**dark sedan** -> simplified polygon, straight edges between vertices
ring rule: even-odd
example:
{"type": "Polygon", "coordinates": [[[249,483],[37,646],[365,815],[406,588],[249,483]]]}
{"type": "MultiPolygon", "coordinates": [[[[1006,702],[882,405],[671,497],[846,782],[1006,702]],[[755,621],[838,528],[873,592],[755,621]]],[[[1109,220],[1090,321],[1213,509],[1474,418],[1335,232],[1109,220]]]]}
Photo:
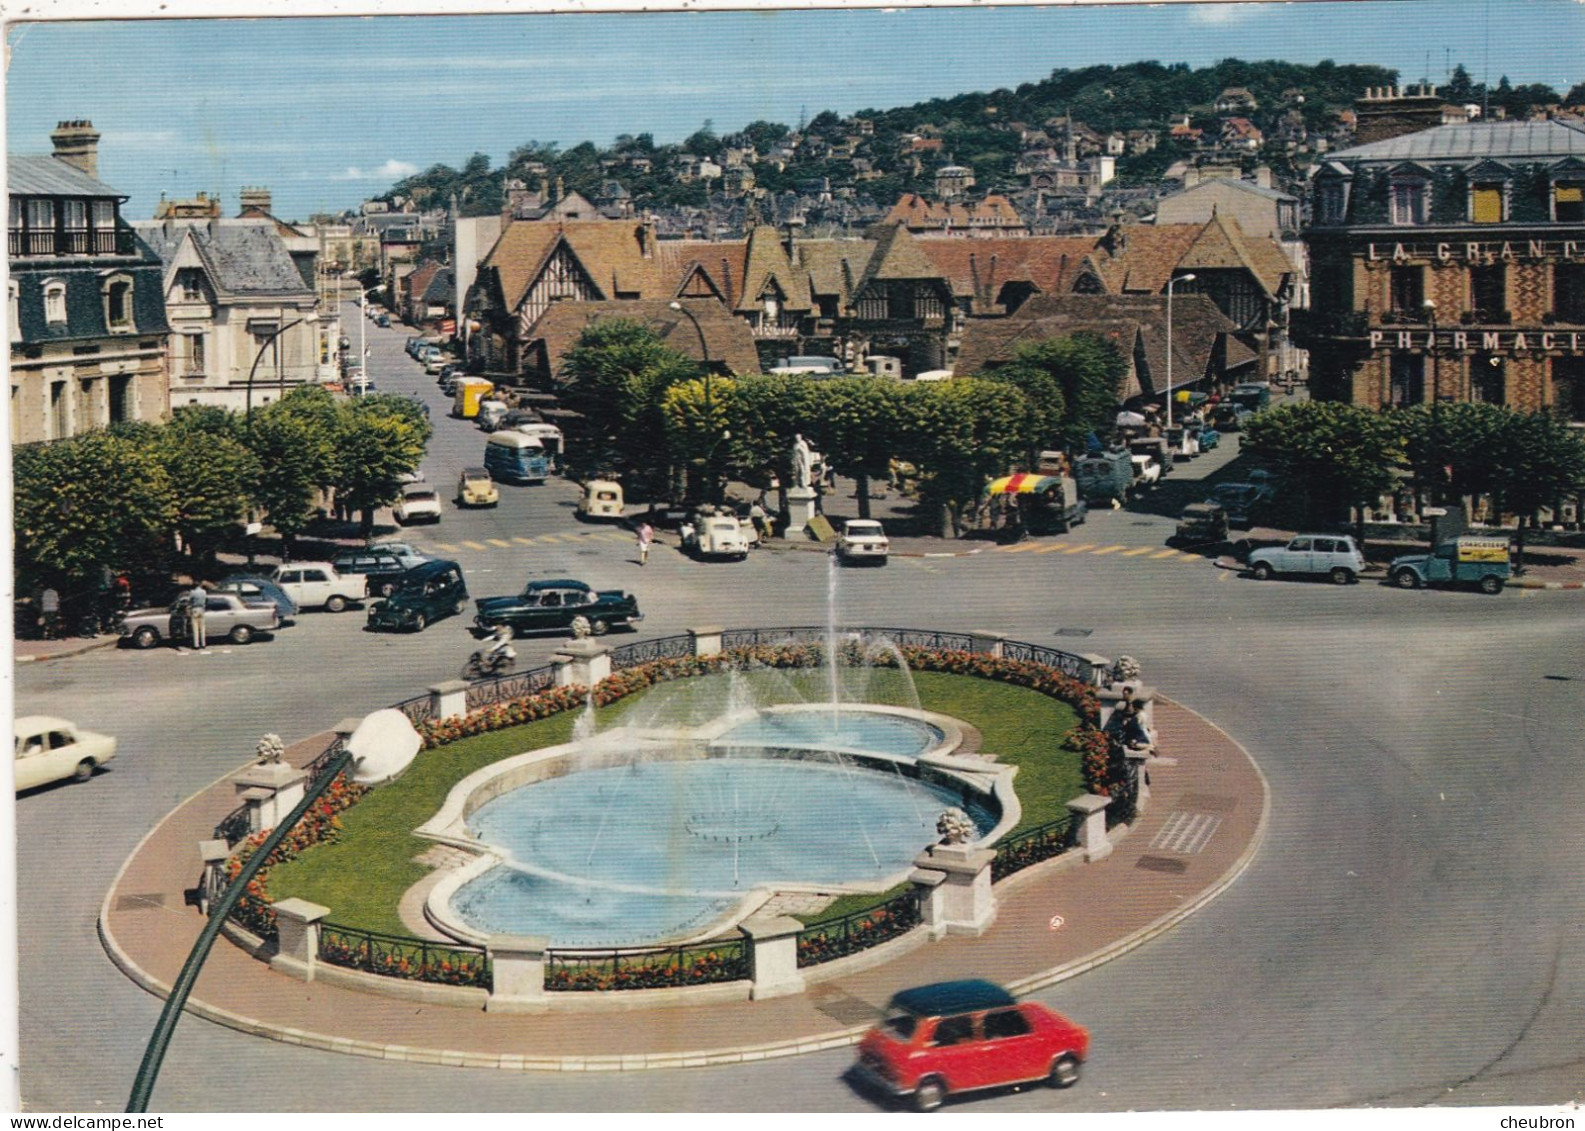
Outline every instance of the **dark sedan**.
{"type": "Polygon", "coordinates": [[[532,580],[521,593],[513,596],[481,598],[476,601],[475,625],[483,632],[491,632],[497,625],[507,624],[517,636],[529,632],[573,631],[575,618],[585,618],[593,635],[602,635],[612,627],[634,625],[644,618],[633,595],[618,589],[596,591],[583,582],[568,579],[532,580]]]}

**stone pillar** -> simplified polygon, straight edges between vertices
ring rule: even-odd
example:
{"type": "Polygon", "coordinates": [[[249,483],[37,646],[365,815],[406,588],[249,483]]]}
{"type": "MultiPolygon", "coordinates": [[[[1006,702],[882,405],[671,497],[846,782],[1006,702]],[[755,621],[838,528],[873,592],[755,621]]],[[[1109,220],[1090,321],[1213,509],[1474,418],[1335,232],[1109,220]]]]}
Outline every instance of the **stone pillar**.
{"type": "Polygon", "coordinates": [[[308,773],[283,762],[252,765],[237,775],[234,781],[238,793],[249,807],[250,827],[254,832],[272,828],[294,808],[304,795],[308,773]]]}
{"type": "Polygon", "coordinates": [[[929,930],[932,941],[937,941],[946,934],[946,916],[944,884],[948,878],[945,872],[932,868],[917,868],[910,873],[908,879],[916,888],[920,902],[922,924],[929,930]]]}
{"type": "Polygon", "coordinates": [[[718,655],[723,650],[722,641],[722,628],[718,626],[705,626],[688,630],[693,640],[694,656],[718,655]]]}
{"type": "Polygon", "coordinates": [[[546,998],[545,970],[549,939],[541,936],[495,935],[485,944],[492,968],[492,986],[485,1007],[488,1012],[534,1012],[544,1008],[546,998]]]}
{"type": "Polygon", "coordinates": [[[278,955],[300,964],[305,970],[305,981],[313,981],[319,945],[320,923],[330,912],[326,907],[293,897],[274,902],[278,929],[278,955]]]}
{"type": "Polygon", "coordinates": [[[787,495],[789,511],[789,520],[786,534],[790,535],[795,531],[802,532],[815,515],[817,494],[815,487],[793,486],[787,489],[787,495]]]}
{"type": "Polygon", "coordinates": [[[204,868],[200,889],[200,911],[206,918],[209,914],[210,907],[216,900],[224,884],[226,863],[232,854],[229,842],[223,839],[207,839],[199,842],[199,849],[204,868]]]}
{"type": "Polygon", "coordinates": [[[593,687],[611,674],[610,649],[595,640],[586,638],[573,640],[562,646],[553,657],[553,662],[564,663],[566,668],[558,668],[558,684],[593,687]]]}
{"type": "Polygon", "coordinates": [[[999,659],[1004,655],[1004,644],[1006,638],[1004,634],[980,630],[971,630],[972,648],[975,652],[987,654],[999,659]]]}
{"type": "Polygon", "coordinates": [[[1110,798],[1093,794],[1086,794],[1069,801],[1066,806],[1078,822],[1077,842],[1087,861],[1096,861],[1104,858],[1112,852],[1113,847],[1107,835],[1105,811],[1110,804],[1110,798]]]}
{"type": "Polygon", "coordinates": [[[740,924],[739,929],[747,941],[750,975],[752,981],[751,1000],[802,993],[806,985],[797,965],[797,936],[804,928],[801,922],[789,916],[751,918],[740,924]]]}
{"type": "Polygon", "coordinates": [[[1096,654],[1078,654],[1085,660],[1090,663],[1091,667],[1089,682],[1096,686],[1104,686],[1107,678],[1107,673],[1111,670],[1112,662],[1109,658],[1096,654]]]}
{"type": "Polygon", "coordinates": [[[996,854],[993,850],[953,844],[932,846],[914,860],[917,869],[938,871],[944,874],[944,881],[936,894],[942,899],[942,927],[945,934],[980,935],[994,922],[996,910],[990,870],[996,854]]]}
{"type": "Polygon", "coordinates": [[[432,717],[440,720],[463,716],[467,714],[466,695],[469,683],[463,680],[451,680],[429,686],[432,717]]]}

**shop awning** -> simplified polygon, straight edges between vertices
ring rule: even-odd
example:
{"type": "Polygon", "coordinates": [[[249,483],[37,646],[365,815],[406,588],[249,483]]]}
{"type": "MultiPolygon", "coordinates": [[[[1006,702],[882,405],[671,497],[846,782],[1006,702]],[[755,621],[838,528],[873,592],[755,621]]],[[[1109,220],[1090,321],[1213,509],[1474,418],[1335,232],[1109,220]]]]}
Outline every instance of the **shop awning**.
{"type": "Polygon", "coordinates": [[[1027,473],[1019,473],[994,480],[989,486],[988,494],[1038,494],[1047,490],[1060,487],[1061,478],[1027,473]]]}

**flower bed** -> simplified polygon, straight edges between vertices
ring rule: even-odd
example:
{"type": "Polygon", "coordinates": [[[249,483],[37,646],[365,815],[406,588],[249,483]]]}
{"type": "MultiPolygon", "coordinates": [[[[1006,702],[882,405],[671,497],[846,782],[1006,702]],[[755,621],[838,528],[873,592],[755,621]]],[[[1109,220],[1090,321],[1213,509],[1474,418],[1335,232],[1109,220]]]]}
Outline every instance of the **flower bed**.
{"type": "Polygon", "coordinates": [[[549,951],[545,971],[545,990],[558,992],[654,989],[706,985],[749,978],[746,948],[742,940],[723,940],[692,947],[669,948],[661,951],[621,952],[616,950],[596,952],[549,951]]]}

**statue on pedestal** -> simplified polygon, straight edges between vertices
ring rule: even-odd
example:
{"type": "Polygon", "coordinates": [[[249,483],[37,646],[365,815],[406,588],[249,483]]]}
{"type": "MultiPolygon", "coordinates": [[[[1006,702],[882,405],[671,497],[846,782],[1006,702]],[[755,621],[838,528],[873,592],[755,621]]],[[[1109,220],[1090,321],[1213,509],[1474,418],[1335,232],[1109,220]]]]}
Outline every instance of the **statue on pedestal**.
{"type": "Polygon", "coordinates": [[[812,486],[812,452],[809,445],[800,434],[796,434],[793,449],[793,480],[794,486],[806,488],[812,486]]]}

